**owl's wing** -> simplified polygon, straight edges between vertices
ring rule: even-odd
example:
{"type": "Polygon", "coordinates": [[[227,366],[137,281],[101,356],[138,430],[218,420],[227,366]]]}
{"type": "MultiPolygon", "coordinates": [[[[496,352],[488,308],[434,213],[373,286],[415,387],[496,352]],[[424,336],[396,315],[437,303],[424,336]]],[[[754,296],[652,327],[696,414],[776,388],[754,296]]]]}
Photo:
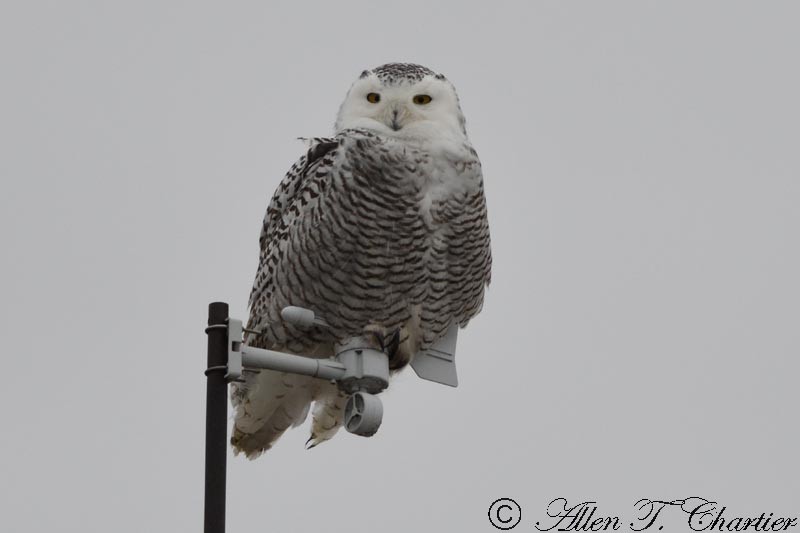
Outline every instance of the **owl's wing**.
{"type": "Polygon", "coordinates": [[[259,240],[260,244],[259,265],[248,303],[251,309],[250,328],[258,326],[254,323],[263,313],[256,307],[260,297],[269,291],[277,258],[278,248],[277,244],[282,235],[281,226],[288,209],[293,206],[308,178],[323,167],[331,167],[339,141],[333,138],[309,138],[310,147],[306,154],[294,163],[276,190],[266,211],[259,240]]]}
{"type": "MultiPolygon", "coordinates": [[[[269,448],[290,426],[297,426],[305,420],[312,402],[316,401],[310,446],[333,437],[340,426],[343,397],[335,386],[309,377],[263,370],[257,373],[245,373],[243,383],[233,383],[231,400],[235,408],[235,419],[231,441],[236,452],[243,452],[252,459],[269,448]]],[[[267,315],[267,308],[274,289],[274,274],[280,251],[280,241],[286,237],[286,221],[299,214],[297,205],[302,203],[303,189],[310,177],[331,163],[338,141],[333,139],[317,138],[310,140],[310,149],[290,169],[278,187],[267,209],[261,232],[259,265],[250,298],[251,313],[248,328],[261,330],[267,315]]],[[[256,336],[254,344],[264,347],[274,347],[262,337],[256,336]]]]}

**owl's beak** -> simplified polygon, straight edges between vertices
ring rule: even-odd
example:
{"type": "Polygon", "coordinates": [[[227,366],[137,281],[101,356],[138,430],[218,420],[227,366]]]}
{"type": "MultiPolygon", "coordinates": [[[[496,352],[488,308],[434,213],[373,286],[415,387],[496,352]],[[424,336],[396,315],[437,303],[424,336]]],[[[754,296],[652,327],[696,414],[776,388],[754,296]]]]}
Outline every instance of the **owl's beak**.
{"type": "Polygon", "coordinates": [[[409,113],[406,107],[401,104],[393,106],[389,109],[385,118],[387,126],[393,130],[398,131],[406,124],[409,113]]]}

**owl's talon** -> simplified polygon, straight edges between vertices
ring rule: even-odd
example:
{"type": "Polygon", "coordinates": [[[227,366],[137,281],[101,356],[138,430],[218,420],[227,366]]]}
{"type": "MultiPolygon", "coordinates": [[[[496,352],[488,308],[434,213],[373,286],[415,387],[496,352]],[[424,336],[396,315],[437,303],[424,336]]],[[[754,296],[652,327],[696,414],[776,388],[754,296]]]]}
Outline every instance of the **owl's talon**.
{"type": "Polygon", "coordinates": [[[399,348],[400,342],[400,329],[398,328],[393,331],[389,336],[384,338],[384,352],[389,356],[390,360],[395,356],[399,348]]]}

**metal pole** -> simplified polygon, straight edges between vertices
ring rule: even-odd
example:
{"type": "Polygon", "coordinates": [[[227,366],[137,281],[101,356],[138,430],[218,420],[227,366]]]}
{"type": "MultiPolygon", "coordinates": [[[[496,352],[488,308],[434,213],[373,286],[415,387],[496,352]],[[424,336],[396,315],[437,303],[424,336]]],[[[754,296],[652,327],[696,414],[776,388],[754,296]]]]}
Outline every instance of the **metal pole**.
{"type": "Polygon", "coordinates": [[[206,420],[205,492],[204,533],[224,533],[225,526],[227,437],[227,383],[225,378],[227,362],[227,324],[229,308],[227,303],[216,302],[209,304],[208,325],[206,332],[208,336],[207,381],[206,420]]]}

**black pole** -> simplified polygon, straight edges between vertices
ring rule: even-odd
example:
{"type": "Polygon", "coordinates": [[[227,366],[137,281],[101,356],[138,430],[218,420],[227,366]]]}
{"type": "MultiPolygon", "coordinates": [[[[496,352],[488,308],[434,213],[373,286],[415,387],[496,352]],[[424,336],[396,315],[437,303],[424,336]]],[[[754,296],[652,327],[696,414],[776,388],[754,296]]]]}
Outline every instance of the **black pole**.
{"type": "Polygon", "coordinates": [[[227,324],[229,308],[227,303],[216,302],[209,304],[208,325],[206,332],[208,336],[207,377],[205,482],[204,533],[225,533],[226,479],[227,439],[227,383],[225,378],[227,363],[227,324]]]}

